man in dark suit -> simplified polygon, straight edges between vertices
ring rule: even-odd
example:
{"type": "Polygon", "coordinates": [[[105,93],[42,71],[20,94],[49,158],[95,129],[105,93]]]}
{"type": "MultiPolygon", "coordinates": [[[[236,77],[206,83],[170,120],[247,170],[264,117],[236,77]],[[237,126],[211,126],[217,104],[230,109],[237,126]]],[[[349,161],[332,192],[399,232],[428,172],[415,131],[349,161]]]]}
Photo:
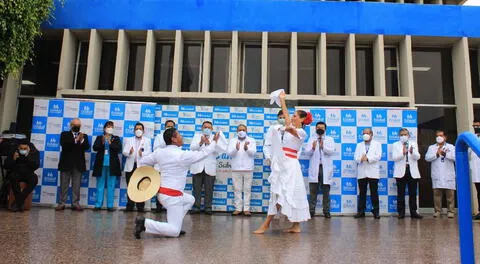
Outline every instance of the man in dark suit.
{"type": "Polygon", "coordinates": [[[61,133],[60,144],[62,148],[58,168],[60,172],[60,200],[58,205],[56,208],[57,211],[64,210],[67,197],[68,188],[71,180],[72,190],[72,210],[80,211],[84,210],[80,206],[79,202],[80,196],[80,189],[82,174],[86,171],[85,156],[85,151],[89,149],[90,145],[88,140],[88,136],[80,132],[81,124],[80,119],[76,118],[70,122],[71,131],[65,131],[61,133]]]}

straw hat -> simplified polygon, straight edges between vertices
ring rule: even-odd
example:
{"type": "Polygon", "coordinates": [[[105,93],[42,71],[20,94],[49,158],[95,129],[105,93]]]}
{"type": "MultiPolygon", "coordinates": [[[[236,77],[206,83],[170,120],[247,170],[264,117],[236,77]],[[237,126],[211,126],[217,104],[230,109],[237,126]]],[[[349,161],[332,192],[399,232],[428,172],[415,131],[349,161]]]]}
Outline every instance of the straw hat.
{"type": "Polygon", "coordinates": [[[144,202],[150,199],[156,195],[160,187],[160,174],[152,167],[147,166],[143,166],[136,169],[132,175],[128,187],[127,192],[128,196],[132,201],[137,202],[144,202]]]}

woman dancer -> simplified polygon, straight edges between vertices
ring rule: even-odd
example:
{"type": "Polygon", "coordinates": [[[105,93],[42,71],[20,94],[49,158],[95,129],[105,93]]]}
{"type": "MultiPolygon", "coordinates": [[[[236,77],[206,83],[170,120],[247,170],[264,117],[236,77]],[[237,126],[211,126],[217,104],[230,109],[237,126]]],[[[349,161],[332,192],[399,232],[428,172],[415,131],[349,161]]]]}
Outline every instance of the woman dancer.
{"type": "Polygon", "coordinates": [[[300,223],[310,219],[309,208],[306,191],[300,164],[298,160],[298,154],[307,135],[302,128],[312,122],[312,118],[311,114],[301,110],[296,111],[292,118],[290,116],[285,101],[286,94],[283,91],[280,95],[282,110],[285,115],[285,131],[272,130],[272,154],[271,173],[269,178],[271,194],[270,198],[267,218],[260,228],[253,233],[258,234],[263,234],[269,227],[274,216],[279,212],[287,217],[289,221],[293,223],[291,228],[284,230],[284,232],[295,233],[300,233],[300,223]]]}

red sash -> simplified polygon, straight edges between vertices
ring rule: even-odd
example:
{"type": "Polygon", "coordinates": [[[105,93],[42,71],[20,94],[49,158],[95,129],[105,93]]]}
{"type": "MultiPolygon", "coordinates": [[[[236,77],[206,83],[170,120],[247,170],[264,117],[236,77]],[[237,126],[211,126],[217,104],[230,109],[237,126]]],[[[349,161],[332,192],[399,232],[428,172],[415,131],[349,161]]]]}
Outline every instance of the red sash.
{"type": "Polygon", "coordinates": [[[184,194],[180,191],[168,188],[162,187],[160,187],[158,193],[170,196],[174,196],[174,197],[178,196],[182,196],[184,194]]]}
{"type": "Polygon", "coordinates": [[[297,150],[289,148],[283,147],[282,149],[287,157],[294,158],[294,159],[298,159],[297,152],[297,150]]]}

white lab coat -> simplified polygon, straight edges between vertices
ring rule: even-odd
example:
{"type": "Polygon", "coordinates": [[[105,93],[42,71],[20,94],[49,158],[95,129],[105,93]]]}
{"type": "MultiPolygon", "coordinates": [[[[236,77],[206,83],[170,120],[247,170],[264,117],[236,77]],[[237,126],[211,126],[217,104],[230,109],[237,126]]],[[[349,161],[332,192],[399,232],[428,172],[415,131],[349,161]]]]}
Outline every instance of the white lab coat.
{"type": "Polygon", "coordinates": [[[470,166],[471,178],[473,183],[480,183],[480,159],[474,152],[470,150],[469,152],[470,154],[470,166]]]}
{"type": "Polygon", "coordinates": [[[304,150],[304,153],[310,158],[309,167],[309,174],[308,179],[310,183],[318,183],[318,177],[319,171],[320,161],[322,161],[323,175],[323,184],[331,185],[333,176],[333,161],[332,156],[335,151],[335,144],[333,138],[327,136],[323,136],[323,149],[319,150],[319,146],[318,137],[312,136],[309,141],[304,150]],[[316,144],[315,150],[312,149],[314,141],[317,141],[317,146],[316,144]]]}
{"type": "Polygon", "coordinates": [[[142,137],[137,147],[136,144],[136,137],[131,137],[133,138],[128,138],[124,139],[123,147],[122,149],[122,153],[126,158],[126,160],[124,170],[126,172],[131,172],[133,169],[136,159],[138,164],[138,160],[142,157],[137,157],[139,149],[144,148],[143,154],[141,155],[145,156],[151,153],[152,151],[151,143],[151,139],[146,137],[142,137]],[[130,151],[133,146],[134,150],[132,154],[130,154],[130,151]]]}
{"type": "Polygon", "coordinates": [[[358,143],[355,150],[354,159],[357,163],[357,179],[369,178],[372,179],[380,179],[380,169],[379,162],[382,156],[382,147],[380,143],[376,141],[371,140],[369,149],[367,154],[365,146],[365,142],[358,143]],[[367,155],[368,161],[361,162],[361,158],[365,154],[367,155]]]}
{"type": "Polygon", "coordinates": [[[275,125],[270,126],[267,132],[264,136],[264,141],[263,150],[264,156],[266,160],[271,160],[272,158],[272,138],[271,140],[272,134],[272,130],[278,130],[285,127],[282,126],[284,125],[279,124],[275,124],[275,125]]]}
{"type": "Polygon", "coordinates": [[[156,136],[155,136],[153,148],[153,151],[156,151],[158,149],[165,148],[166,146],[166,144],[163,137],[164,131],[161,132],[161,133],[156,136]]]}
{"type": "MultiPolygon", "coordinates": [[[[191,174],[196,174],[200,173],[204,170],[210,176],[216,176],[217,164],[217,157],[220,153],[218,152],[218,148],[216,146],[215,151],[211,152],[208,157],[202,160],[191,165],[190,170],[191,174]]],[[[202,151],[207,147],[204,143],[201,147],[199,144],[201,139],[202,133],[196,133],[193,138],[190,146],[190,150],[195,151],[202,151]]],[[[210,142],[212,142],[214,137],[214,133],[212,133],[209,138],[210,142]]]]}
{"type": "Polygon", "coordinates": [[[250,171],[250,172],[254,170],[254,162],[256,150],[256,140],[247,136],[245,139],[240,141],[240,147],[237,151],[236,145],[239,141],[238,137],[231,138],[228,146],[227,153],[231,158],[231,167],[232,171],[250,171]],[[247,151],[244,150],[245,142],[249,142],[248,149],[247,151]]]}
{"type": "Polygon", "coordinates": [[[434,144],[429,147],[425,157],[426,162],[431,162],[431,168],[432,188],[435,189],[440,189],[438,188],[454,190],[456,189],[455,159],[455,146],[451,144],[446,143],[443,147],[446,152],[446,156],[444,157],[442,163],[442,157],[437,157],[436,155],[438,148],[438,144],[434,144]]]}
{"type": "MultiPolygon", "coordinates": [[[[398,141],[392,144],[392,158],[394,162],[394,172],[393,174],[394,178],[402,178],[405,176],[406,164],[406,157],[403,152],[404,143],[398,141]]],[[[408,162],[410,169],[410,173],[413,179],[418,179],[421,177],[419,172],[418,165],[418,161],[421,157],[420,153],[419,153],[417,144],[412,141],[408,141],[408,153],[407,151],[408,158],[408,162]],[[411,148],[413,149],[413,153],[409,153],[411,148]]]]}

